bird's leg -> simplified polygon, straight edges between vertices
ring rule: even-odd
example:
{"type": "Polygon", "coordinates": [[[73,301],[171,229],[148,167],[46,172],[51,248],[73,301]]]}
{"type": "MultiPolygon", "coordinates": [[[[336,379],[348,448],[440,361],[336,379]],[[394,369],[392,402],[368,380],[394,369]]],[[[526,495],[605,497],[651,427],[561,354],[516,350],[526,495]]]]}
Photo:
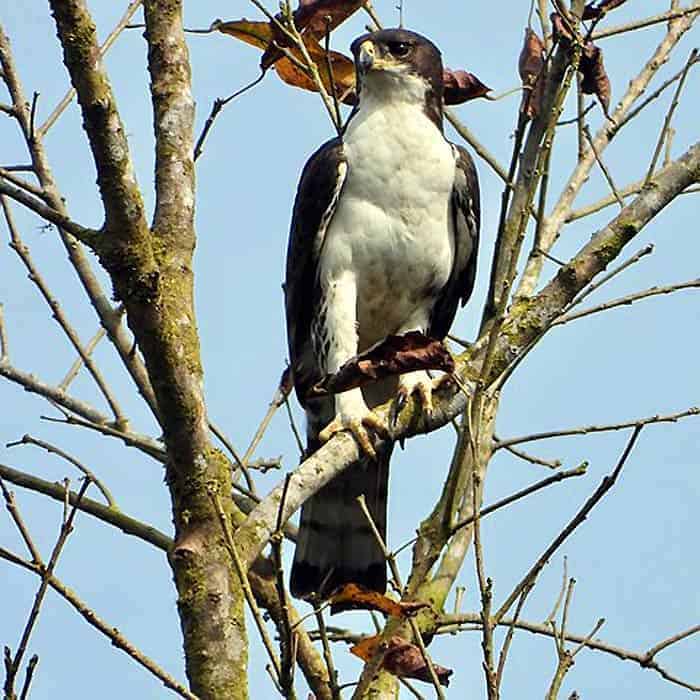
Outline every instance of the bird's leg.
{"type": "Polygon", "coordinates": [[[383,437],[388,437],[388,432],[384,424],[378,416],[367,407],[360,389],[355,388],[335,396],[336,414],[333,420],[323,429],[319,435],[320,442],[326,442],[336,433],[348,430],[353,434],[362,451],[373,459],[376,459],[376,454],[369,430],[372,430],[383,437]]]}
{"type": "MultiPolygon", "coordinates": [[[[412,394],[417,393],[423,410],[429,417],[432,413],[433,407],[432,396],[434,389],[438,386],[440,379],[436,384],[426,370],[418,370],[399,375],[397,395],[391,411],[390,422],[393,428],[396,424],[400,414],[412,394]]],[[[412,331],[417,331],[426,334],[427,320],[415,314],[398,332],[398,334],[405,334],[412,331]]]]}
{"type": "MultiPolygon", "coordinates": [[[[326,349],[325,366],[327,374],[335,374],[343,364],[356,355],[358,351],[357,318],[356,306],[357,300],[356,281],[353,273],[345,272],[326,285],[325,292],[326,302],[323,317],[323,331],[326,349]]],[[[335,395],[335,417],[319,434],[320,442],[325,442],[338,432],[349,430],[354,436],[363,452],[374,459],[376,454],[369,430],[371,430],[385,438],[389,433],[380,418],[367,407],[360,389],[356,388],[335,395]]]]}
{"type": "MultiPolygon", "coordinates": [[[[392,411],[392,418],[391,422],[395,425],[401,412],[412,394],[417,393],[424,411],[429,417],[433,411],[432,394],[437,385],[425,370],[419,370],[400,375],[396,399],[392,411]]],[[[440,382],[441,378],[435,381],[440,382]]]]}

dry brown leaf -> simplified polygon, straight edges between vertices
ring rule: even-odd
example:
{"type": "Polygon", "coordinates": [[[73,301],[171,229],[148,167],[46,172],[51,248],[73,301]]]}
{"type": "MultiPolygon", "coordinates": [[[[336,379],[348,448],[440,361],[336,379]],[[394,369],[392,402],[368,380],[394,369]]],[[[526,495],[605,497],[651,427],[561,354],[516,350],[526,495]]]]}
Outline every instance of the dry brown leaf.
{"type": "Polygon", "coordinates": [[[210,29],[214,30],[227,34],[258,48],[266,49],[270,43],[272,35],[269,23],[257,21],[250,21],[243,19],[243,20],[224,22],[218,20],[211,25],[210,29]]]}
{"type": "Polygon", "coordinates": [[[480,81],[475,75],[464,70],[454,70],[447,68],[443,72],[444,94],[443,98],[446,105],[452,105],[461,104],[470,100],[485,96],[491,89],[480,81]]]}
{"type": "MultiPolygon", "coordinates": [[[[429,669],[418,646],[396,637],[392,637],[389,647],[384,656],[382,667],[389,672],[399,677],[416,679],[428,683],[433,683],[429,669]]],[[[449,679],[454,670],[433,663],[433,668],[440,684],[444,686],[449,686],[449,679]]]]}
{"type": "Polygon", "coordinates": [[[595,94],[598,98],[603,108],[605,115],[609,117],[609,108],[611,93],[611,85],[604,66],[602,50],[594,45],[592,41],[588,41],[585,45],[580,59],[579,70],[582,74],[581,89],[584,94],[595,94]]]}
{"type": "Polygon", "coordinates": [[[365,0],[300,0],[299,6],[294,15],[296,27],[312,32],[317,38],[325,37],[328,31],[332,31],[355,12],[363,6],[365,0]]]}
{"type": "Polygon", "coordinates": [[[391,335],[373,347],[349,360],[334,375],[328,375],[309,390],[309,397],[322,396],[331,393],[339,393],[385,377],[418,370],[440,370],[450,373],[454,371],[454,360],[442,342],[429,337],[418,331],[413,331],[403,335],[391,335]]]}
{"type": "MultiPolygon", "coordinates": [[[[382,668],[396,676],[406,678],[411,678],[430,683],[432,682],[429,670],[420,650],[417,646],[395,635],[386,644],[386,649],[382,663],[382,668]]],[[[376,635],[361,641],[350,649],[351,653],[368,662],[377,651],[381,643],[381,635],[376,635]]],[[[452,670],[433,663],[433,667],[441,685],[448,686],[452,670]]]]}
{"type": "MultiPolygon", "coordinates": [[[[354,89],[355,83],[355,71],[353,61],[339,52],[331,51],[329,57],[331,68],[329,73],[328,62],[324,49],[313,38],[304,38],[310,57],[316,62],[321,81],[330,95],[334,93],[339,101],[351,105],[355,104],[356,98],[354,89]],[[331,89],[331,72],[333,80],[331,89]]],[[[283,57],[275,62],[274,68],[280,78],[288,84],[310,91],[317,92],[318,90],[315,82],[301,67],[284,55],[283,57]]],[[[300,51],[296,48],[291,48],[289,52],[303,64],[303,58],[300,51]]]]}
{"type": "MultiPolygon", "coordinates": [[[[362,0],[301,0],[299,6],[293,14],[294,24],[304,39],[304,43],[308,45],[308,39],[320,40],[344,21],[362,6],[362,0]]],[[[267,69],[284,55],[276,46],[270,45],[265,51],[261,60],[261,69],[267,69]]],[[[294,44],[279,27],[276,22],[270,22],[272,38],[278,46],[289,47],[294,44]]],[[[282,17],[279,13],[275,19],[281,22],[282,17]]]]}
{"type": "Polygon", "coordinates": [[[550,15],[550,19],[552,24],[553,36],[555,42],[562,41],[570,42],[574,39],[567,24],[560,14],[555,12],[550,15]]]}
{"type": "Polygon", "coordinates": [[[520,54],[518,67],[523,86],[523,94],[520,109],[521,113],[525,113],[531,118],[536,117],[540,111],[544,85],[543,72],[545,56],[545,47],[539,36],[531,28],[526,28],[523,46],[520,54]]]}
{"type": "MultiPolygon", "coordinates": [[[[326,50],[320,43],[329,31],[335,28],[362,6],[362,0],[302,0],[294,14],[296,27],[300,32],[309,55],[316,64],[321,81],[329,94],[334,94],[339,101],[353,106],[357,100],[355,89],[355,67],[352,59],[339,52],[326,50]]],[[[242,19],[235,21],[215,21],[209,29],[229,35],[263,50],[260,64],[262,71],[274,67],[280,79],[290,85],[314,92],[318,91],[315,82],[301,66],[305,63],[302,53],[281,30],[276,22],[259,22],[242,19]],[[286,55],[279,47],[284,47],[293,58],[286,55]]],[[[444,100],[447,105],[459,104],[485,95],[491,90],[475,76],[467,71],[446,69],[444,73],[445,89],[444,100]]]]}
{"type": "Polygon", "coordinates": [[[330,599],[331,603],[331,614],[348,610],[375,610],[383,613],[388,616],[406,618],[417,613],[421,609],[428,607],[427,603],[412,601],[401,602],[393,600],[387,596],[354,583],[348,583],[333,593],[330,599]]]}
{"type": "Polygon", "coordinates": [[[379,634],[364,639],[351,647],[350,652],[354,655],[365,661],[370,661],[376,652],[381,641],[381,635],[379,634]]]}

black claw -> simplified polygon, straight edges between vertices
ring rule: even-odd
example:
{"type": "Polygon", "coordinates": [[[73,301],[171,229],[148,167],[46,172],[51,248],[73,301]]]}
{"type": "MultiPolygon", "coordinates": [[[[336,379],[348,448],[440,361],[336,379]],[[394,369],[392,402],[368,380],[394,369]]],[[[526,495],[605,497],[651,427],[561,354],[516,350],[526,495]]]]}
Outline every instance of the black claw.
{"type": "Polygon", "coordinates": [[[396,398],[392,407],[390,419],[391,428],[393,431],[396,427],[397,422],[400,414],[407,402],[407,397],[405,393],[399,393],[396,398]]]}

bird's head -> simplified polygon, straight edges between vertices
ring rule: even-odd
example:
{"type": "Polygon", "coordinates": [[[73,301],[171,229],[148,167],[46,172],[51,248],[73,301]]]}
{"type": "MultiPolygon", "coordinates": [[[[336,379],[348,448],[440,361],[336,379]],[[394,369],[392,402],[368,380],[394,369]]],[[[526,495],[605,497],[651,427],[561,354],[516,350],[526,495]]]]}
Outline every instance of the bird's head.
{"type": "Polygon", "coordinates": [[[351,49],[354,57],[357,75],[357,83],[360,94],[411,92],[423,99],[428,95],[441,103],[443,91],[443,72],[441,54],[437,47],[426,38],[414,32],[398,28],[378,31],[361,36],[353,42],[351,49]]]}

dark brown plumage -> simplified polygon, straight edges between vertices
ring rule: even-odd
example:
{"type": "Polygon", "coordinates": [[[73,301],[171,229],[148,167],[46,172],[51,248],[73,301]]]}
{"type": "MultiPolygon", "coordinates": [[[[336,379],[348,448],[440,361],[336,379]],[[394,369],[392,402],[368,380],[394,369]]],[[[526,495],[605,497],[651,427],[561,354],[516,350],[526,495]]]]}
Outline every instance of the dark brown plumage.
{"type": "MultiPolygon", "coordinates": [[[[389,334],[418,330],[441,339],[447,334],[459,304],[469,300],[475,280],[479,222],[479,187],[474,164],[466,151],[445,141],[442,131],[442,63],[438,49],[422,36],[399,28],[361,36],[352,46],[358,72],[359,100],[343,137],[325,143],[306,163],[297,191],[290,234],[285,287],[289,350],[296,393],[307,415],[307,454],[320,448],[319,434],[331,423],[352,429],[359,441],[372,408],[392,398],[405,378],[382,381],[335,397],[309,399],[307,390],[343,361],[389,334]]],[[[363,494],[376,525],[385,538],[389,458],[392,450],[389,445],[373,459],[366,455],[314,495],[303,506],[290,586],[295,597],[324,599],[341,584],[353,581],[382,592],[386,586],[386,566],[382,553],[355,499],[363,494]]]]}

